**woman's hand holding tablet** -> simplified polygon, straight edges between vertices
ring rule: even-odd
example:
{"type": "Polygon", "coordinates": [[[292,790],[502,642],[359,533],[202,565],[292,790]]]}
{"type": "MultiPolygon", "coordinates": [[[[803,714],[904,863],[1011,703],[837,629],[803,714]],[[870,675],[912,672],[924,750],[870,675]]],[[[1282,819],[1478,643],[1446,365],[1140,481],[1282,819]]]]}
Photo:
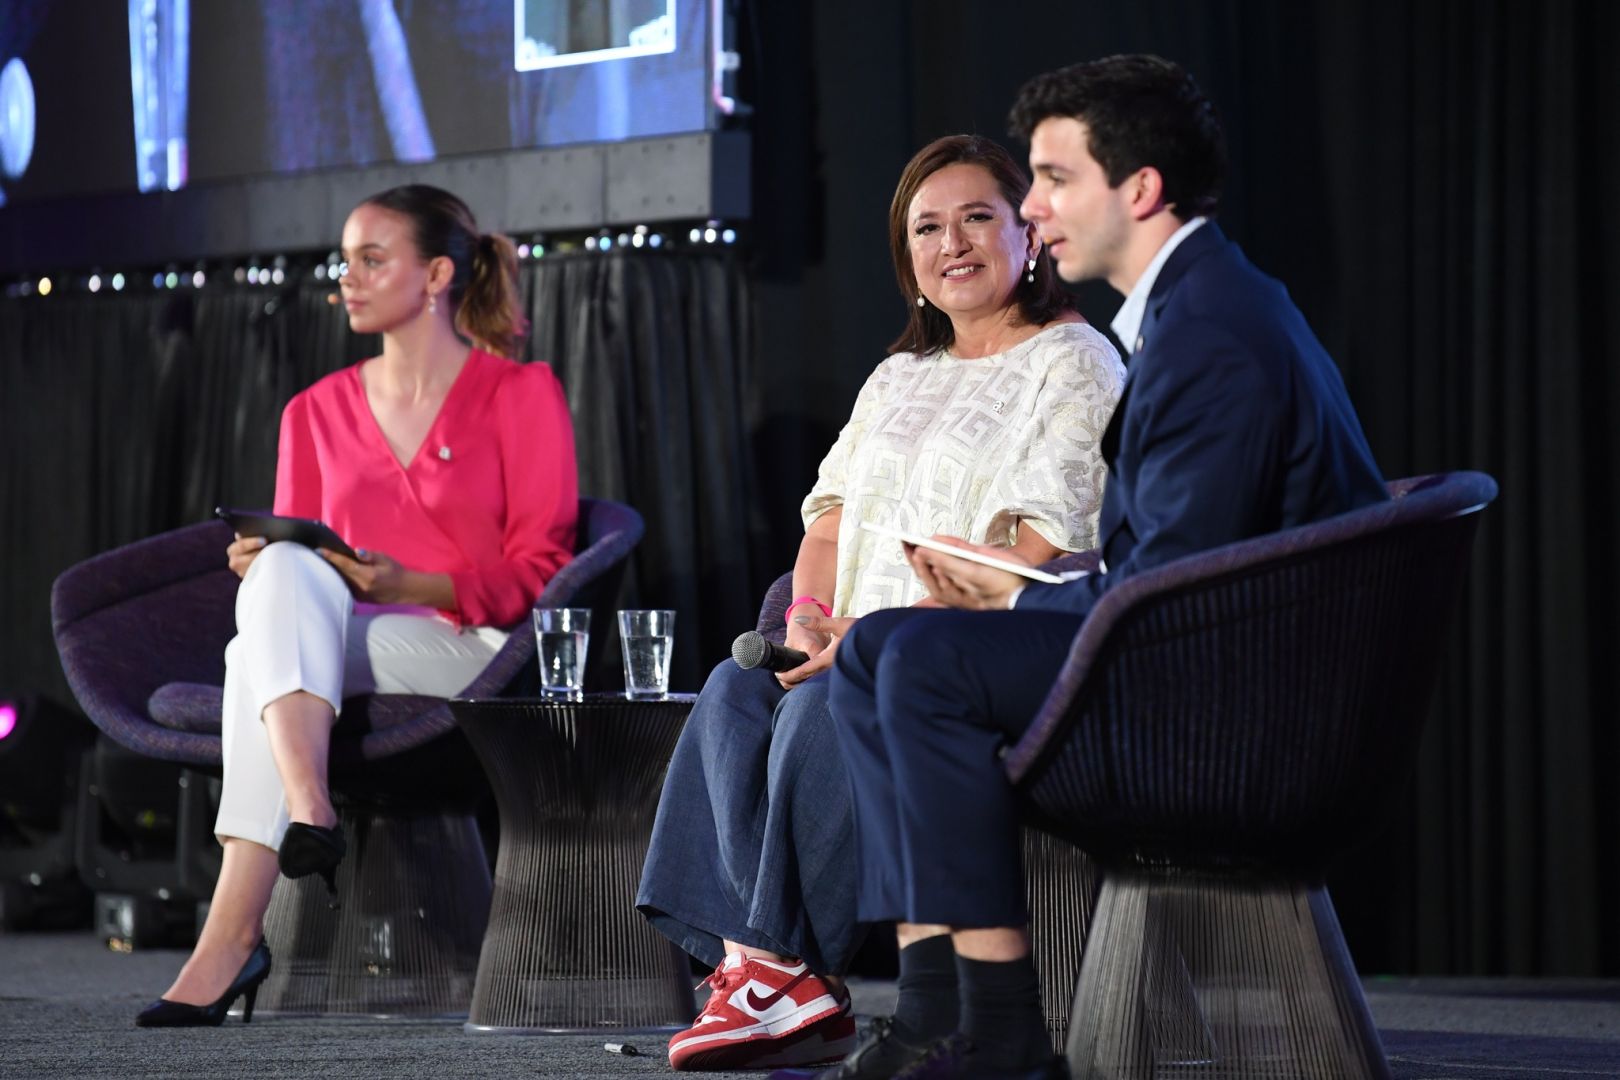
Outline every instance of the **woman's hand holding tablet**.
{"type": "Polygon", "coordinates": [[[301,544],[312,549],[326,549],[360,562],[358,554],[326,524],[317,520],[289,517],[259,512],[228,509],[221,507],[216,509],[215,515],[229,524],[238,535],[245,537],[260,537],[269,542],[286,540],[301,544]]]}

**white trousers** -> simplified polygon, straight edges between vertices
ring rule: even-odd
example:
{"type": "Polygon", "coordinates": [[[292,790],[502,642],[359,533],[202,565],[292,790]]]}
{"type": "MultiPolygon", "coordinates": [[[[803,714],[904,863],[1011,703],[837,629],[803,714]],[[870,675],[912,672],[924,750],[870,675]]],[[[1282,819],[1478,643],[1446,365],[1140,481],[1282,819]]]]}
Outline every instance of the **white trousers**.
{"type": "Polygon", "coordinates": [[[508,635],[495,627],[458,629],[443,618],[415,612],[405,613],[355,604],[342,576],[311,549],[289,542],[269,543],[254,559],[238,591],[236,606],[237,636],[227,646],[222,720],[223,784],[215,831],[217,837],[240,837],[278,850],[289,821],[285,794],[262,718],[266,705],[301,689],[340,709],[344,697],[374,692],[450,696],[464,689],[492,659],[508,635]]]}

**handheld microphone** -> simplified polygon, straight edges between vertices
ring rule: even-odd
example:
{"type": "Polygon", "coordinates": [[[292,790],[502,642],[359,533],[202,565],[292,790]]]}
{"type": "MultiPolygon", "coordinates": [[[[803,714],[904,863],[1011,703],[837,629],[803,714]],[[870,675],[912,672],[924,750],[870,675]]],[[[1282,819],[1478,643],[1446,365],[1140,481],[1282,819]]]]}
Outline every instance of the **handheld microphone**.
{"type": "Polygon", "coordinates": [[[786,671],[804,664],[809,658],[807,654],[798,650],[775,644],[756,631],[749,631],[737,636],[731,648],[732,657],[739,667],[747,670],[761,667],[772,672],[786,671]]]}

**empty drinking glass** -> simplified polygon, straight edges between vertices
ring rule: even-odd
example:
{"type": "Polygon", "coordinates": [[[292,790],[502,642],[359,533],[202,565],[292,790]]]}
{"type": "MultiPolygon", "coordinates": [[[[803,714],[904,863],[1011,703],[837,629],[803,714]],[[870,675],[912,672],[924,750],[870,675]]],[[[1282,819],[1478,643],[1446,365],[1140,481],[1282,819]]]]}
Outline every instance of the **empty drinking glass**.
{"type": "Polygon", "coordinates": [[[589,640],[590,609],[570,608],[536,609],[533,614],[537,641],[542,690],[546,696],[581,698],[589,640]]]}
{"type": "Polygon", "coordinates": [[[675,612],[671,610],[621,610],[618,614],[620,637],[623,656],[626,696],[630,698],[661,698],[667,695],[675,612]]]}

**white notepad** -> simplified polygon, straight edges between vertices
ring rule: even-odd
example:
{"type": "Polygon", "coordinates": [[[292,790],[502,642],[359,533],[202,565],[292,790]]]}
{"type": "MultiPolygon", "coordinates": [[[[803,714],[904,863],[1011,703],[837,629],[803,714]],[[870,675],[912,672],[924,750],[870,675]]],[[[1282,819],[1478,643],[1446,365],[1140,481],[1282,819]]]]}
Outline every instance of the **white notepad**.
{"type": "Polygon", "coordinates": [[[1029,579],[1045,583],[1062,584],[1066,579],[1049,572],[983,554],[975,550],[962,549],[936,541],[930,538],[907,533],[890,527],[862,520],[860,527],[874,533],[910,544],[938,551],[977,563],[1010,572],[1029,579]]]}

